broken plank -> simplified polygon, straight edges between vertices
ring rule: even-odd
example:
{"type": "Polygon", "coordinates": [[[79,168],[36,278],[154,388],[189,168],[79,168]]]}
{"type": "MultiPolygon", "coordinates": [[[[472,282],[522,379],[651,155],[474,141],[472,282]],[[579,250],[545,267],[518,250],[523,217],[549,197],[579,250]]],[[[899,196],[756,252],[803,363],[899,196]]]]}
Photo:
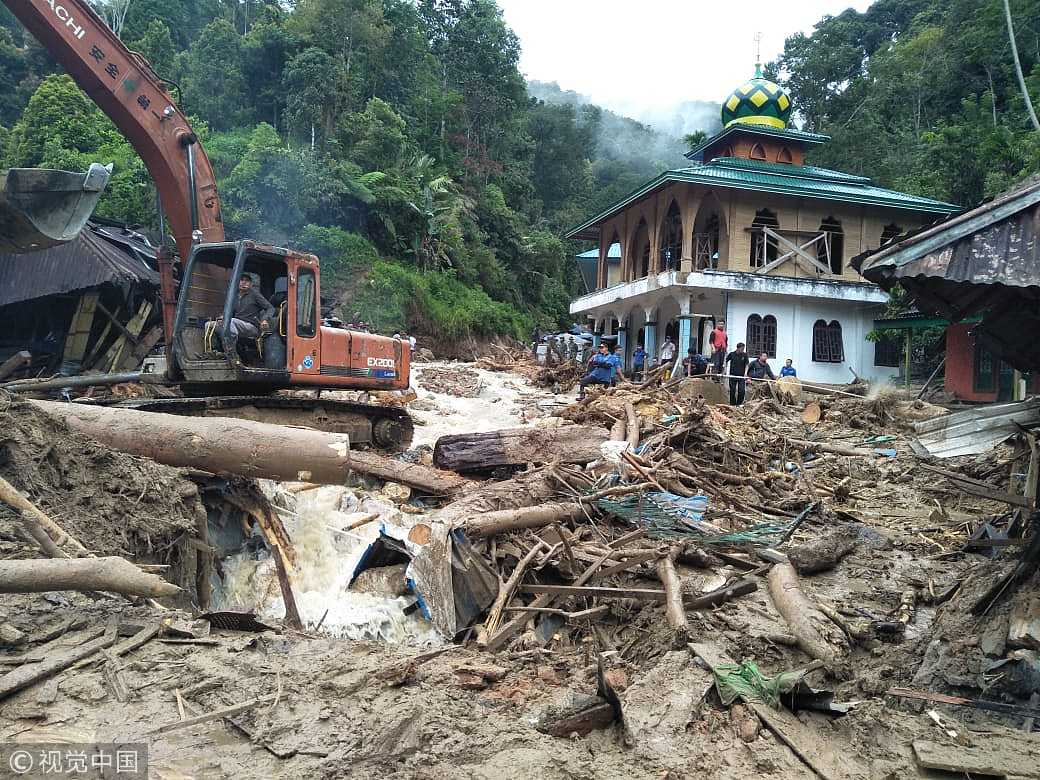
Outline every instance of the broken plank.
{"type": "Polygon", "coordinates": [[[588,586],[540,585],[523,585],[518,589],[522,592],[533,594],[545,594],[557,596],[587,596],[605,598],[627,598],[646,601],[665,603],[667,595],[663,589],[622,588],[588,586]]]}
{"type": "Polygon", "coordinates": [[[103,636],[83,644],[61,655],[47,657],[38,664],[27,664],[17,668],[0,677],[0,699],[4,698],[68,668],[78,661],[89,657],[113,644],[116,638],[115,633],[106,632],[103,636]]]}
{"type": "MultiPolygon", "coordinates": [[[[775,710],[764,704],[740,698],[753,709],[769,730],[788,746],[796,756],[820,777],[826,780],[865,780],[868,776],[867,770],[848,754],[842,745],[826,738],[821,731],[801,722],[792,712],[783,709],[775,710]]],[[[734,663],[727,656],[710,645],[691,643],[688,648],[713,671],[721,665],[734,663]]]]}
{"type": "Polygon", "coordinates": [[[935,741],[920,739],[912,742],[916,760],[921,767],[977,776],[1017,777],[1040,778],[1040,739],[1024,734],[1007,735],[997,734],[985,734],[966,745],[954,740],[935,741]]]}
{"type": "Polygon", "coordinates": [[[156,727],[146,733],[157,735],[202,724],[216,719],[220,719],[246,711],[262,704],[275,701],[279,694],[275,693],[253,699],[234,705],[216,710],[185,720],[179,720],[156,727]]]}
{"type": "Polygon", "coordinates": [[[1022,717],[1040,717],[1040,709],[1026,706],[1008,704],[1001,702],[979,699],[971,699],[932,692],[899,687],[887,690],[887,695],[967,707],[1022,717]]]}

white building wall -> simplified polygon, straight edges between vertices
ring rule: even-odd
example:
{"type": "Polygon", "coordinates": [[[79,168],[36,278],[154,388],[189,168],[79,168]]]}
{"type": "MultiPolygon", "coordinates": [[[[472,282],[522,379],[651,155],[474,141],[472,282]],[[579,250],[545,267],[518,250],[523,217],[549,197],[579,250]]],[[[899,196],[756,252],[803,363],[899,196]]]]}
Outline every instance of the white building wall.
{"type": "Polygon", "coordinates": [[[757,295],[752,293],[732,292],[730,296],[727,328],[729,332],[731,349],[739,342],[747,343],[747,319],[752,314],[775,316],[777,323],[777,359],[770,359],[771,368],[777,374],[787,358],[791,358],[800,378],[809,381],[832,383],[847,383],[854,379],[849,367],[866,380],[885,381],[894,373],[890,367],[874,367],[874,344],[865,338],[872,329],[877,307],[855,302],[799,297],[779,294],[757,295]],[[829,322],[836,320],[841,324],[845,358],[843,363],[820,363],[812,361],[812,341],[813,325],[819,318],[829,322]]]}

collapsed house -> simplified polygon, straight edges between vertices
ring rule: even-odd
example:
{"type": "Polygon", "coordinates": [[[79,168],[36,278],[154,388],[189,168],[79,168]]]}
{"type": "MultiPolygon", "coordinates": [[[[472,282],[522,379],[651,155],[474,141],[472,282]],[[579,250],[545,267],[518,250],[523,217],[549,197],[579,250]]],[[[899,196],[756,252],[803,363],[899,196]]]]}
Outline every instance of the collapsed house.
{"type": "Polygon", "coordinates": [[[59,374],[70,375],[86,372],[117,372],[134,368],[162,338],[161,311],[155,304],[160,280],[155,267],[155,247],[142,235],[117,224],[94,219],[70,241],[35,252],[0,255],[0,362],[12,359],[11,370],[22,376],[59,374]]]}
{"type": "Polygon", "coordinates": [[[969,401],[1010,400],[1040,391],[1040,301],[1040,178],[1034,178],[983,205],[855,258],[853,262],[865,277],[887,289],[902,285],[926,317],[943,318],[929,322],[947,322],[946,392],[969,401]]]}

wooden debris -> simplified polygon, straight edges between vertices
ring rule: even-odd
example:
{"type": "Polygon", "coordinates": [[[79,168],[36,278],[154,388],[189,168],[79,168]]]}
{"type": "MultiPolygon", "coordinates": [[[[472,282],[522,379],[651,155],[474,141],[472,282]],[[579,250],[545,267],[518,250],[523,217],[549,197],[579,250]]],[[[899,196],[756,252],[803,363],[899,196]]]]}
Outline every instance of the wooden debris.
{"type": "Polygon", "coordinates": [[[1040,650],[1040,592],[1019,591],[1013,602],[1007,639],[1007,647],[1014,649],[1021,649],[1040,650]]]}
{"type": "Polygon", "coordinates": [[[385,480],[402,483],[432,494],[450,493],[465,483],[458,475],[413,463],[406,463],[373,453],[350,450],[348,435],[232,418],[208,417],[202,418],[128,409],[42,401],[31,401],[45,411],[66,421],[70,428],[92,437],[113,448],[172,466],[197,468],[215,473],[231,473],[254,478],[342,485],[351,470],[385,480]]]}
{"type": "Polygon", "coordinates": [[[541,545],[535,545],[519,562],[508,580],[500,586],[499,592],[488,613],[487,617],[478,634],[477,643],[482,647],[487,646],[488,636],[496,632],[500,623],[502,612],[511,599],[527,568],[541,549],[541,545]]]}
{"type": "Polygon", "coordinates": [[[64,531],[61,527],[6,480],[0,477],[0,500],[22,513],[27,522],[36,526],[50,541],[44,540],[30,529],[40,546],[52,557],[69,557],[60,548],[67,545],[76,555],[85,555],[89,552],[79,541],[64,531]],[[61,554],[54,554],[59,550],[61,554]]]}
{"type": "Polygon", "coordinates": [[[467,522],[464,527],[467,536],[477,538],[491,536],[514,530],[545,527],[559,522],[583,516],[583,510],[580,504],[569,504],[555,503],[538,506],[492,512],[488,512],[467,522]]]}
{"type": "Polygon", "coordinates": [[[787,550],[787,558],[800,575],[812,574],[833,569],[843,558],[854,550],[859,537],[859,530],[853,526],[845,526],[828,531],[821,536],[787,550]]]}
{"type": "Polygon", "coordinates": [[[923,768],[942,770],[972,777],[995,777],[1040,778],[1040,740],[1036,736],[1024,735],[985,734],[969,738],[969,745],[954,739],[945,739],[941,742],[921,739],[912,742],[916,762],[923,768]]]}
{"type": "Polygon", "coordinates": [[[507,429],[484,433],[472,433],[443,436],[437,440],[434,450],[434,465],[439,468],[462,472],[487,469],[507,465],[523,465],[529,463],[565,463],[584,464],[600,458],[600,445],[608,439],[607,431],[599,427],[583,425],[564,425],[555,427],[507,429]]]}
{"type": "Polygon", "coordinates": [[[280,695],[275,693],[253,699],[234,705],[211,711],[194,717],[165,724],[152,729],[145,733],[152,735],[159,735],[209,722],[213,720],[225,718],[254,708],[260,705],[275,701],[280,695]]]}
{"type": "Polygon", "coordinates": [[[681,584],[675,566],[675,555],[678,551],[670,551],[668,555],[661,557],[657,564],[657,572],[665,590],[666,617],[670,627],[674,632],[674,644],[676,648],[682,647],[689,641],[689,628],[683,603],[681,584]]]}
{"type": "Polygon", "coordinates": [[[101,637],[91,640],[63,654],[44,657],[39,663],[23,665],[0,677],[0,699],[52,676],[71,666],[78,661],[88,658],[115,643],[116,632],[105,632],[101,637]]]}
{"type": "Polygon", "coordinates": [[[787,622],[793,635],[797,638],[799,647],[813,658],[828,662],[836,660],[847,647],[847,642],[840,632],[824,632],[827,626],[833,627],[829,620],[819,612],[805,596],[800,587],[797,574],[789,562],[774,565],[768,576],[769,592],[774,605],[787,622]]]}
{"type": "Polygon", "coordinates": [[[818,402],[813,401],[806,404],[802,412],[801,418],[803,423],[808,424],[814,424],[820,421],[823,413],[821,406],[818,402]]]}
{"type": "Polygon", "coordinates": [[[108,591],[130,596],[144,596],[156,598],[174,595],[181,592],[180,588],[157,575],[144,572],[130,562],[118,557],[92,558],[21,560],[0,560],[0,592],[11,593],[43,592],[64,590],[87,591],[108,591]]]}

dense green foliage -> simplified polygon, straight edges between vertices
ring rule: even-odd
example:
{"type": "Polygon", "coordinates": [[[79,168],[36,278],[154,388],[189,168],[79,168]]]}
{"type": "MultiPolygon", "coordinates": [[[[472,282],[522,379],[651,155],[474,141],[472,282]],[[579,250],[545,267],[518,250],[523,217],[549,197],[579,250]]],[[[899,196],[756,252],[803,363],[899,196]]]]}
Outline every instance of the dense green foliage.
{"type": "MultiPolygon", "coordinates": [[[[830,134],[834,139],[811,154],[814,163],[871,176],[884,185],[971,206],[1040,169],[1040,134],[1032,129],[1015,75],[1001,0],[879,0],[862,13],[850,9],[837,16],[824,18],[810,35],[796,34],[787,40],[784,53],[770,68],[789,89],[806,129],[830,134]]],[[[1034,106],[1040,103],[1040,4],[1033,0],[1010,0],[1018,47],[1034,106]]]]}
{"type": "MultiPolygon", "coordinates": [[[[681,153],[703,133],[717,131],[717,107],[678,96],[667,133],[617,115],[553,84],[524,83],[518,68],[519,42],[490,0],[92,0],[131,48],[147,56],[196,124],[217,174],[228,234],[297,246],[323,257],[325,305],[345,319],[356,311],[385,330],[409,329],[452,340],[490,333],[517,333],[566,321],[567,301],[576,289],[575,246],[560,239],[565,229],[611,204],[665,168],[684,164],[681,153]]],[[[811,35],[793,35],[769,71],[789,88],[805,128],[831,134],[834,140],[811,153],[814,163],[871,176],[882,185],[970,205],[1040,168],[1040,134],[1031,129],[1014,74],[1000,0],[878,0],[867,10],[823,18],[811,35]]],[[[98,212],[155,230],[155,197],[147,173],[124,139],[4,9],[0,6],[0,164],[84,168],[91,161],[113,162],[115,173],[98,212]]],[[[1034,101],[1040,101],[1040,5],[1034,0],[1012,0],[1019,48],[1034,101]]]]}
{"type": "MultiPolygon", "coordinates": [[[[595,107],[532,99],[518,70],[519,44],[492,0],[298,0],[291,4],[254,0],[128,0],[97,0],[96,5],[131,49],[142,52],[176,87],[175,96],[194,120],[216,171],[228,236],[256,238],[311,250],[323,259],[325,305],[344,318],[356,311],[385,330],[410,329],[451,340],[492,333],[524,335],[536,324],[543,328],[564,322],[576,279],[572,245],[560,240],[563,230],[666,165],[649,154],[621,157],[604,139],[604,113],[595,107]]],[[[5,12],[0,13],[0,126],[4,164],[83,168],[93,160],[113,161],[115,174],[98,212],[155,230],[154,193],[142,164],[115,129],[5,12]]],[[[655,132],[631,122],[644,137],[661,146],[655,132]]]]}

